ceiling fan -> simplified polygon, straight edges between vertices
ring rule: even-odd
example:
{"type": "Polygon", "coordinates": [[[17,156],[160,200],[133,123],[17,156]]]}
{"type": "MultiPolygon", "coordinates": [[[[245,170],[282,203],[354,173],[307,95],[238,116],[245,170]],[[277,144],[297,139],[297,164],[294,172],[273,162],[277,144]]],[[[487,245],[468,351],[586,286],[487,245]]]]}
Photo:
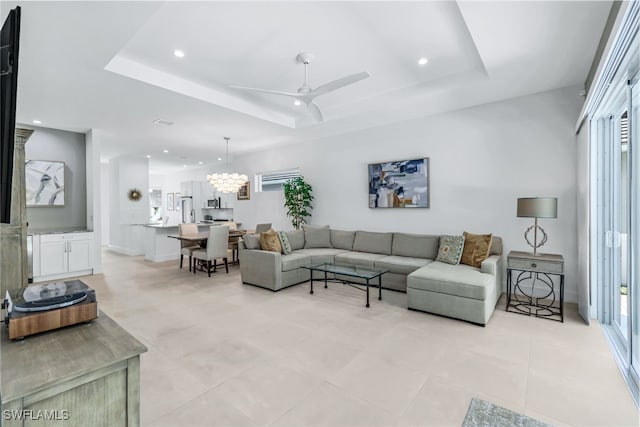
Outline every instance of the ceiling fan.
{"type": "Polygon", "coordinates": [[[362,72],[347,76],[330,82],[313,89],[308,85],[308,72],[307,67],[314,58],[314,54],[304,52],[297,55],[296,59],[299,63],[303,63],[305,67],[305,79],[303,84],[297,91],[297,93],[272,90],[231,85],[232,88],[279,95],[288,96],[306,104],[308,110],[314,119],[319,122],[323,122],[323,117],[317,104],[313,102],[316,97],[336,90],[364,79],[370,76],[368,72],[362,72]]]}

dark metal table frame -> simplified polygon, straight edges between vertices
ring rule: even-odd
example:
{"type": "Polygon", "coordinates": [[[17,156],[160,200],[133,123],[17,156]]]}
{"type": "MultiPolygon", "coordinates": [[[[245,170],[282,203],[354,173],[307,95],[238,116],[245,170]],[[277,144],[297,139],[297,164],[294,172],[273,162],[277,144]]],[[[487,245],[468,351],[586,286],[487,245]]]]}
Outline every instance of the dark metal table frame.
{"type": "Polygon", "coordinates": [[[545,318],[556,321],[564,322],[564,274],[543,272],[512,268],[507,268],[507,311],[530,316],[545,318]],[[548,290],[546,294],[542,296],[534,296],[533,288],[536,283],[543,284],[548,290]],[[555,305],[557,297],[553,278],[551,276],[559,276],[559,306],[555,305]],[[530,281],[532,281],[531,285],[526,285],[531,288],[531,293],[524,289],[524,284],[530,281]],[[549,304],[540,301],[551,300],[549,304]],[[516,273],[516,278],[514,284],[513,277],[516,273]],[[554,317],[559,315],[559,319],[554,317]]]}
{"type": "Polygon", "coordinates": [[[366,280],[366,284],[348,281],[341,279],[335,279],[340,283],[342,283],[363,291],[366,291],[366,307],[370,308],[369,288],[376,285],[370,283],[370,280],[378,278],[378,282],[377,286],[379,291],[378,300],[382,300],[381,276],[389,270],[378,269],[367,267],[336,266],[330,263],[324,263],[302,267],[310,270],[310,294],[314,294],[313,287],[314,280],[313,276],[313,272],[316,271],[324,272],[324,288],[328,288],[328,273],[345,276],[358,278],[366,280]],[[370,273],[369,275],[358,274],[356,269],[359,268],[370,273]],[[340,268],[352,269],[354,271],[336,271],[340,268]],[[362,289],[358,286],[365,286],[366,289],[362,289]],[[336,269],[332,271],[331,267],[336,267],[336,269]]]}

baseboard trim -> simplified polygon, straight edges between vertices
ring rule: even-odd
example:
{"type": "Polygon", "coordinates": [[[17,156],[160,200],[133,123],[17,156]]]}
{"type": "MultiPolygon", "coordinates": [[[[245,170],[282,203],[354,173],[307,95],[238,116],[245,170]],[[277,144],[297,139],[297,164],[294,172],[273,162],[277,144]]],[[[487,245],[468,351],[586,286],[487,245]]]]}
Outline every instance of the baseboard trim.
{"type": "Polygon", "coordinates": [[[78,278],[82,276],[86,276],[93,275],[95,270],[90,269],[88,270],[79,271],[73,272],[63,273],[54,275],[40,276],[33,278],[33,283],[37,283],[54,280],[72,278],[78,278]]]}
{"type": "MultiPolygon", "coordinates": [[[[145,260],[153,262],[162,262],[173,261],[177,261],[181,258],[180,257],[179,255],[171,254],[172,255],[168,255],[156,256],[152,258],[147,258],[145,255],[145,260]]],[[[188,256],[185,256],[185,259],[188,260],[188,256]]]]}
{"type": "Polygon", "coordinates": [[[108,249],[114,252],[125,255],[132,256],[137,256],[144,255],[144,253],[136,251],[136,250],[128,248],[125,248],[113,245],[107,245],[108,249]]]}

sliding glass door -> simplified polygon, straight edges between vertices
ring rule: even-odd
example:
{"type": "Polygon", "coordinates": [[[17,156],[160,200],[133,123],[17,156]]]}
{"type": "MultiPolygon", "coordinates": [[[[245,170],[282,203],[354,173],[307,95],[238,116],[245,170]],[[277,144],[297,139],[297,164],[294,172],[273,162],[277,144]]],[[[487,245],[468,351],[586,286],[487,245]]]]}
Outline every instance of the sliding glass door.
{"type": "Polygon", "coordinates": [[[639,129],[640,89],[637,83],[637,71],[631,76],[626,74],[611,86],[606,100],[592,119],[592,133],[595,137],[594,147],[597,182],[595,190],[597,210],[595,217],[598,236],[595,241],[596,264],[595,273],[599,305],[598,316],[613,346],[619,362],[633,391],[637,397],[640,367],[639,330],[640,292],[638,283],[640,272],[640,156],[639,129]]]}
{"type": "Polygon", "coordinates": [[[630,272],[634,283],[629,282],[628,295],[629,305],[631,356],[631,376],[637,387],[640,383],[640,283],[640,228],[640,102],[640,85],[638,81],[640,77],[639,72],[632,81],[631,94],[631,104],[629,113],[631,138],[635,147],[629,152],[630,164],[632,171],[630,210],[631,216],[630,225],[634,238],[631,243],[629,261],[631,267],[630,272]]]}
{"type": "Polygon", "coordinates": [[[639,375],[640,369],[640,140],[640,33],[640,2],[623,2],[620,11],[620,25],[611,39],[612,44],[606,58],[600,64],[600,72],[594,84],[590,88],[585,110],[589,119],[590,187],[589,219],[590,223],[590,300],[605,333],[610,342],[616,359],[637,403],[640,399],[639,375]]]}

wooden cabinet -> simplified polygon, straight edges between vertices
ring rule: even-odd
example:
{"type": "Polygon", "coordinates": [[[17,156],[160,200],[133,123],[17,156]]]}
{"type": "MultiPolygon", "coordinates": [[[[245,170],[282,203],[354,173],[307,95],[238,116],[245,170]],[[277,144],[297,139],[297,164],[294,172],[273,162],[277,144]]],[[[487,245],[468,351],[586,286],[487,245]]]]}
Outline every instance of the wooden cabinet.
{"type": "Polygon", "coordinates": [[[34,281],[40,281],[68,277],[85,274],[91,274],[93,266],[93,233],[89,232],[85,233],[73,233],[45,234],[34,237],[34,257],[33,261],[34,267],[34,281]]]}
{"type": "Polygon", "coordinates": [[[6,332],[2,331],[0,351],[2,360],[1,384],[2,392],[3,425],[7,427],[17,427],[50,425],[108,427],[126,426],[133,427],[140,425],[139,404],[139,356],[147,348],[102,312],[100,317],[89,324],[80,324],[52,332],[31,336],[22,341],[9,341],[6,332]]]}

